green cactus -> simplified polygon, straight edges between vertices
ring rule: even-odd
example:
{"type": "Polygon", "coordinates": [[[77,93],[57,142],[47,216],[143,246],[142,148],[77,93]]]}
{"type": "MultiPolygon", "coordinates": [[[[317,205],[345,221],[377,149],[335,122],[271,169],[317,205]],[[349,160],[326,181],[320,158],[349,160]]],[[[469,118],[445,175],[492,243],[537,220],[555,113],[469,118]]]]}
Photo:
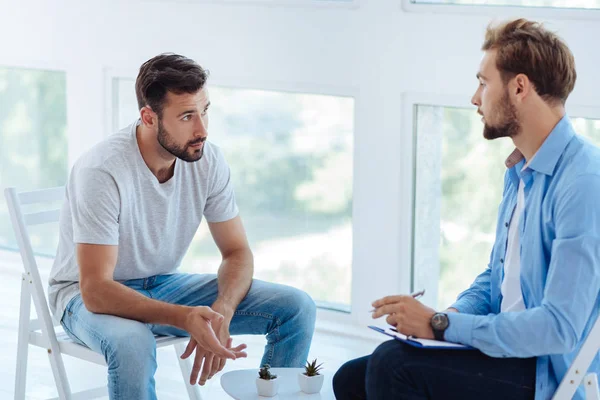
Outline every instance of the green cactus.
{"type": "Polygon", "coordinates": [[[319,372],[322,368],[323,363],[317,365],[317,359],[316,359],[311,363],[307,361],[306,365],[304,366],[305,370],[304,375],[311,377],[311,376],[315,376],[320,375],[319,372]]]}

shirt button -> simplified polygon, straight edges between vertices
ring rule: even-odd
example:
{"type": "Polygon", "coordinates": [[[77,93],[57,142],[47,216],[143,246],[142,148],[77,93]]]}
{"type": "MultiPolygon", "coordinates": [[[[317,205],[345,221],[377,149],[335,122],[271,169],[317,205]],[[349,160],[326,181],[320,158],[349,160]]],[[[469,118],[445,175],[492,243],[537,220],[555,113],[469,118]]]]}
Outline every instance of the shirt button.
{"type": "Polygon", "coordinates": [[[504,259],[502,257],[500,260],[501,263],[504,263],[504,259]]]}
{"type": "Polygon", "coordinates": [[[505,227],[508,227],[509,225],[509,223],[507,222],[505,222],[505,227]]]}

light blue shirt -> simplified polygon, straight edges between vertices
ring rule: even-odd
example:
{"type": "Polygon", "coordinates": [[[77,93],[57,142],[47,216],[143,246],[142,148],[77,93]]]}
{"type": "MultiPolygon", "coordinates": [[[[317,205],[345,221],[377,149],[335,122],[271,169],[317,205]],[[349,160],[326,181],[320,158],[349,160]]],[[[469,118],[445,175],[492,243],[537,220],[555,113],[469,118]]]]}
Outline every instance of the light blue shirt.
{"type": "MultiPolygon", "coordinates": [[[[557,124],[538,151],[528,167],[521,173],[525,160],[517,149],[507,160],[503,197],[499,210],[495,244],[492,250],[488,267],[465,292],[461,293],[453,306],[460,313],[448,313],[450,325],[445,333],[445,340],[470,345],[493,357],[537,357],[535,400],[550,399],[589,333],[599,313],[600,301],[600,150],[575,133],[569,119],[566,115],[557,124]],[[522,311],[500,313],[501,293],[509,223],[516,204],[518,187],[521,177],[525,185],[525,208],[519,223],[521,272],[520,279],[523,298],[526,309],[522,311]]],[[[600,358],[597,353],[589,370],[600,373],[600,358]]],[[[584,399],[584,390],[580,387],[575,398],[584,399]]]]}

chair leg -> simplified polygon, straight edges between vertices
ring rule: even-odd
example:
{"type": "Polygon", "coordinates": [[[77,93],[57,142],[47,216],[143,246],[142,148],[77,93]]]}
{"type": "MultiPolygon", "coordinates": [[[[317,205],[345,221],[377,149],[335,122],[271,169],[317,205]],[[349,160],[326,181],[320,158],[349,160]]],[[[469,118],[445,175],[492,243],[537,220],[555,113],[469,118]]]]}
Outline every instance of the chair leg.
{"type": "Polygon", "coordinates": [[[22,277],[21,293],[20,308],[19,325],[17,351],[17,358],[15,380],[15,391],[14,400],[25,400],[28,356],[30,311],[31,303],[31,297],[28,284],[25,274],[22,277]]]}
{"type": "Polygon", "coordinates": [[[48,354],[55,382],[60,400],[72,400],[72,396],[69,384],[61,354],[53,354],[49,348],[49,352],[48,354]]]}
{"type": "MultiPolygon", "coordinates": [[[[58,399],[63,400],[72,400],[72,395],[60,349],[56,339],[54,339],[55,343],[53,344],[50,338],[50,333],[46,332],[46,328],[42,325],[42,332],[49,341],[49,347],[47,351],[58,395],[58,399]]],[[[31,291],[30,287],[31,281],[26,275],[23,275],[25,279],[22,284],[28,286],[24,288],[27,293],[27,309],[26,314],[21,314],[22,317],[27,319],[27,330],[22,330],[27,335],[25,343],[28,345],[29,341],[29,309],[31,297],[31,291]]],[[[25,379],[23,378],[22,384],[24,385],[25,379]]],[[[53,324],[50,329],[54,330],[53,324]]],[[[41,314],[37,309],[38,315],[41,314]]],[[[56,333],[52,332],[52,336],[56,333]]]]}
{"type": "Polygon", "coordinates": [[[182,375],[184,383],[186,387],[188,394],[190,400],[202,400],[202,398],[198,385],[190,385],[189,380],[192,368],[191,360],[189,358],[184,360],[179,357],[185,351],[185,347],[183,343],[177,343],[173,346],[178,360],[182,375]]]}
{"type": "Polygon", "coordinates": [[[597,375],[595,373],[591,373],[585,376],[584,382],[586,395],[586,400],[600,400],[600,394],[597,375]]]}

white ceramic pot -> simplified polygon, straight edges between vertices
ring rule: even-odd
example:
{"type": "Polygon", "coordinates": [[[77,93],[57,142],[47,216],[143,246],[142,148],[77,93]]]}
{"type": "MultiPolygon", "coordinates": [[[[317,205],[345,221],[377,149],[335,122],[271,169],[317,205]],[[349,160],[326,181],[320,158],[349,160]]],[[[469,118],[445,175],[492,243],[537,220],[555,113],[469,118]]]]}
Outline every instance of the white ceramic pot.
{"type": "Polygon", "coordinates": [[[298,382],[301,389],[304,393],[310,394],[317,393],[321,390],[324,380],[324,375],[321,374],[319,375],[309,377],[303,373],[299,373],[298,378],[298,382]]]}
{"type": "Polygon", "coordinates": [[[279,382],[278,378],[267,380],[259,378],[256,378],[256,384],[258,395],[266,397],[272,397],[276,396],[278,392],[279,382]]]}

